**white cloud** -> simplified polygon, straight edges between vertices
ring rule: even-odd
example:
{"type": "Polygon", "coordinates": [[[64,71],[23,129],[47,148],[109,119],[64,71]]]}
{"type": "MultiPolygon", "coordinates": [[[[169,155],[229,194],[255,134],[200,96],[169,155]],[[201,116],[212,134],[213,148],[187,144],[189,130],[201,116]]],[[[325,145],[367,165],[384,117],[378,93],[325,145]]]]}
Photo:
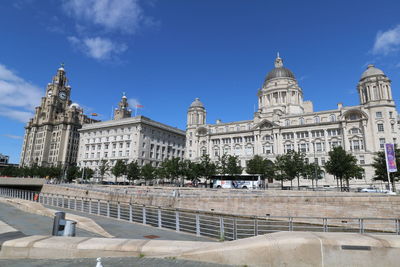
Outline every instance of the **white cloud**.
{"type": "Polygon", "coordinates": [[[372,52],[375,54],[381,54],[386,55],[392,52],[400,50],[400,25],[397,25],[397,26],[384,32],[381,31],[377,34],[372,52]]]}
{"type": "Polygon", "coordinates": [[[144,18],[142,9],[139,5],[139,0],[65,0],[63,6],[65,10],[70,16],[75,18],[78,20],[88,22],[95,25],[101,26],[110,31],[117,30],[126,33],[135,33],[144,18]]]}
{"type": "Polygon", "coordinates": [[[16,140],[20,139],[24,139],[22,138],[24,137],[10,134],[4,134],[1,136],[3,136],[13,139],[18,139],[16,140]]]}
{"type": "Polygon", "coordinates": [[[40,88],[25,80],[16,75],[13,71],[9,70],[6,66],[0,64],[0,116],[9,117],[7,118],[15,119],[22,122],[27,122],[29,118],[33,116],[33,111],[35,107],[39,104],[42,94],[42,93],[40,88]]]}
{"type": "Polygon", "coordinates": [[[78,49],[84,52],[88,56],[98,60],[103,60],[110,59],[119,54],[127,50],[127,45],[114,42],[113,43],[110,39],[98,37],[90,38],[85,38],[82,40],[74,36],[71,36],[67,38],[71,44],[78,49]]]}

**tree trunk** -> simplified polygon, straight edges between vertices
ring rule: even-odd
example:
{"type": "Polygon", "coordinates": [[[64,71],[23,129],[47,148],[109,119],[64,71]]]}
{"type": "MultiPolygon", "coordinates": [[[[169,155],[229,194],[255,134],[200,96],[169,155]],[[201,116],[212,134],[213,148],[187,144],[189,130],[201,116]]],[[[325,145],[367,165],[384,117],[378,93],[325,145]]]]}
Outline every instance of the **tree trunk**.
{"type": "Polygon", "coordinates": [[[392,188],[392,192],[395,192],[396,194],[396,188],[394,176],[393,178],[391,177],[392,188]]]}
{"type": "Polygon", "coordinates": [[[314,191],[314,178],[312,178],[312,188],[314,191]]]}
{"type": "Polygon", "coordinates": [[[283,189],[283,178],[281,181],[281,189],[283,189]]]}
{"type": "Polygon", "coordinates": [[[340,179],[340,190],[342,193],[343,189],[342,177],[338,178],[340,179]]]}
{"type": "Polygon", "coordinates": [[[346,191],[349,192],[350,191],[349,186],[349,178],[346,178],[346,188],[347,186],[346,191]]]}
{"type": "Polygon", "coordinates": [[[300,189],[299,177],[299,175],[297,178],[297,187],[299,191],[300,189]]]}
{"type": "Polygon", "coordinates": [[[337,177],[335,177],[337,184],[337,188],[339,188],[339,181],[337,177]]]}
{"type": "Polygon", "coordinates": [[[290,190],[292,190],[293,184],[293,179],[291,179],[290,182],[291,187],[290,190]]]}

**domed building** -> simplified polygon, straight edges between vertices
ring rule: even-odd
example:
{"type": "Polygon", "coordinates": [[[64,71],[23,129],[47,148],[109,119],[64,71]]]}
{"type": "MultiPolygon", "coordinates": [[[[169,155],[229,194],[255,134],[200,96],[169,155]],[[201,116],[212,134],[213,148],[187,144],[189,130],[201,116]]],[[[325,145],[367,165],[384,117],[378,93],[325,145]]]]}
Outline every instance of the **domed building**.
{"type": "MultiPolygon", "coordinates": [[[[337,109],[315,112],[311,101],[303,101],[303,92],[293,72],[284,66],[283,60],[278,54],[272,70],[267,73],[261,88],[257,91],[258,103],[258,108],[251,120],[223,123],[219,120],[214,124],[206,123],[206,108],[198,98],[189,106],[187,117],[186,144],[186,157],[191,160],[199,160],[201,156],[206,154],[215,161],[224,154],[235,155],[239,157],[242,167],[246,167],[246,162],[257,155],[273,160],[278,156],[286,153],[291,150],[303,152],[310,163],[315,162],[322,167],[329,158],[328,152],[337,146],[341,146],[356,157],[360,166],[364,169],[364,180],[352,180],[353,185],[369,184],[373,183],[374,171],[372,164],[375,153],[383,150],[385,142],[397,144],[400,136],[398,113],[392,97],[391,82],[384,72],[370,64],[362,75],[357,86],[360,102],[358,106],[345,106],[338,104],[337,109]]],[[[335,186],[336,182],[333,177],[327,174],[323,174],[323,179],[318,182],[320,186],[335,186]]],[[[302,184],[307,184],[312,182],[303,180],[302,184]]]]}

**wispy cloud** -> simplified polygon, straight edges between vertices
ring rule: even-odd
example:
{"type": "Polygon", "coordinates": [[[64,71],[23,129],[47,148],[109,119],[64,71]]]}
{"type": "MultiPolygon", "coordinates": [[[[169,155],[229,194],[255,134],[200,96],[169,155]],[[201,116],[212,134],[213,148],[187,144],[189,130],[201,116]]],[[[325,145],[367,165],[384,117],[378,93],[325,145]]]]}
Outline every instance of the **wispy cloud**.
{"type": "Polygon", "coordinates": [[[17,75],[11,70],[4,65],[0,64],[0,116],[9,117],[7,118],[15,119],[22,122],[27,122],[31,116],[32,117],[34,108],[39,104],[42,93],[40,88],[25,80],[17,75]]]}
{"type": "Polygon", "coordinates": [[[24,137],[15,135],[9,134],[4,134],[1,136],[7,137],[13,139],[18,139],[16,140],[23,139],[23,138],[24,137]]]}
{"type": "Polygon", "coordinates": [[[99,60],[103,60],[110,59],[117,55],[121,54],[123,52],[127,49],[127,45],[119,43],[113,42],[106,38],[97,37],[93,38],[84,38],[81,40],[74,36],[69,36],[68,40],[75,48],[84,52],[88,56],[95,59],[99,60]]]}
{"type": "Polygon", "coordinates": [[[400,25],[397,25],[397,26],[393,28],[386,31],[379,31],[377,34],[374,45],[372,50],[373,54],[378,54],[387,55],[393,52],[400,50],[400,25]]]}
{"type": "Polygon", "coordinates": [[[63,6],[67,14],[79,21],[103,27],[105,29],[111,31],[117,30],[122,32],[131,34],[136,32],[139,26],[144,19],[143,11],[139,4],[139,0],[65,0],[63,6]]]}

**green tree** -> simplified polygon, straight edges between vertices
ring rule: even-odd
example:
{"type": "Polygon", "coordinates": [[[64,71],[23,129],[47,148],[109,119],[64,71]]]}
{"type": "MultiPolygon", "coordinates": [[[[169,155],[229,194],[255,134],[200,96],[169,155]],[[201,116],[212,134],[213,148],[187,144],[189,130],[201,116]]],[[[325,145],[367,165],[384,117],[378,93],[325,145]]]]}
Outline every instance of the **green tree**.
{"type": "MultiPolygon", "coordinates": [[[[374,167],[375,175],[372,180],[380,180],[386,182],[388,182],[387,168],[386,163],[385,153],[383,152],[377,152],[375,155],[372,165],[374,167]]],[[[393,192],[396,192],[396,186],[395,181],[399,181],[400,179],[400,149],[396,149],[395,151],[396,157],[396,163],[398,170],[399,171],[390,173],[390,181],[392,185],[393,192]]]]}
{"type": "Polygon", "coordinates": [[[154,179],[155,177],[155,169],[152,165],[148,163],[149,164],[145,164],[141,169],[141,177],[146,181],[146,185],[148,185],[148,182],[154,179]]]}
{"type": "Polygon", "coordinates": [[[297,179],[297,186],[299,190],[300,188],[300,177],[304,172],[305,161],[304,156],[302,153],[294,151],[291,150],[285,154],[277,156],[275,164],[280,173],[280,175],[284,175],[286,177],[279,176],[279,179],[281,179],[283,185],[283,179],[291,181],[291,188],[292,186],[292,182],[296,177],[297,179]]]}
{"type": "Polygon", "coordinates": [[[66,174],[66,178],[67,182],[71,182],[77,178],[81,177],[82,174],[80,170],[77,166],[73,165],[68,168],[66,174]]]}
{"type": "Polygon", "coordinates": [[[140,178],[141,169],[137,162],[135,161],[131,161],[127,166],[126,175],[127,173],[127,178],[130,182],[131,183],[140,178]]]}
{"type": "Polygon", "coordinates": [[[179,181],[180,176],[182,175],[182,171],[181,167],[180,160],[179,158],[170,158],[172,159],[167,159],[163,161],[161,165],[162,171],[162,172],[165,176],[165,178],[169,179],[171,182],[172,183],[175,181],[179,181]]]}
{"type": "Polygon", "coordinates": [[[240,164],[240,160],[239,160],[238,156],[236,156],[228,155],[227,159],[226,168],[226,173],[230,175],[231,176],[239,175],[242,173],[243,169],[240,164]]]}
{"type": "Polygon", "coordinates": [[[260,174],[264,180],[266,177],[268,180],[272,180],[275,176],[275,167],[274,163],[270,160],[268,159],[264,159],[260,156],[259,155],[255,155],[254,157],[247,162],[246,172],[249,174],[260,174]]]}
{"type": "Polygon", "coordinates": [[[199,181],[199,178],[202,174],[202,168],[200,164],[189,160],[182,160],[181,162],[180,160],[182,176],[188,180],[190,180],[191,181],[193,185],[197,185],[199,181]]]}
{"type": "Polygon", "coordinates": [[[317,180],[322,179],[322,177],[323,171],[319,165],[315,162],[316,163],[305,163],[302,174],[303,178],[308,179],[312,181],[312,188],[314,188],[314,181],[316,186],[317,184],[317,180]]]}
{"type": "Polygon", "coordinates": [[[340,181],[340,187],[342,192],[343,186],[342,180],[345,179],[346,183],[347,191],[349,188],[349,180],[353,178],[358,178],[362,177],[363,169],[357,165],[357,159],[351,154],[346,152],[343,148],[339,146],[334,148],[333,150],[329,152],[329,160],[325,163],[325,168],[327,172],[333,175],[340,181]]]}
{"type": "Polygon", "coordinates": [[[99,163],[99,164],[98,168],[97,168],[100,175],[100,179],[101,181],[99,182],[102,182],[104,178],[104,176],[110,169],[109,161],[102,159],[99,163]]]}
{"type": "Polygon", "coordinates": [[[206,179],[206,187],[207,185],[207,181],[209,181],[212,177],[213,176],[217,174],[217,165],[213,162],[211,160],[208,154],[205,154],[207,155],[203,155],[200,159],[199,166],[202,176],[206,179]]]}
{"type": "Polygon", "coordinates": [[[117,183],[117,178],[125,174],[126,172],[126,162],[120,159],[118,160],[117,160],[115,164],[111,169],[112,174],[115,176],[115,183],[117,183]]]}
{"type": "Polygon", "coordinates": [[[94,172],[91,168],[87,167],[83,167],[85,168],[81,168],[78,172],[78,177],[82,178],[84,181],[89,180],[93,177],[94,173],[94,172]]]}

